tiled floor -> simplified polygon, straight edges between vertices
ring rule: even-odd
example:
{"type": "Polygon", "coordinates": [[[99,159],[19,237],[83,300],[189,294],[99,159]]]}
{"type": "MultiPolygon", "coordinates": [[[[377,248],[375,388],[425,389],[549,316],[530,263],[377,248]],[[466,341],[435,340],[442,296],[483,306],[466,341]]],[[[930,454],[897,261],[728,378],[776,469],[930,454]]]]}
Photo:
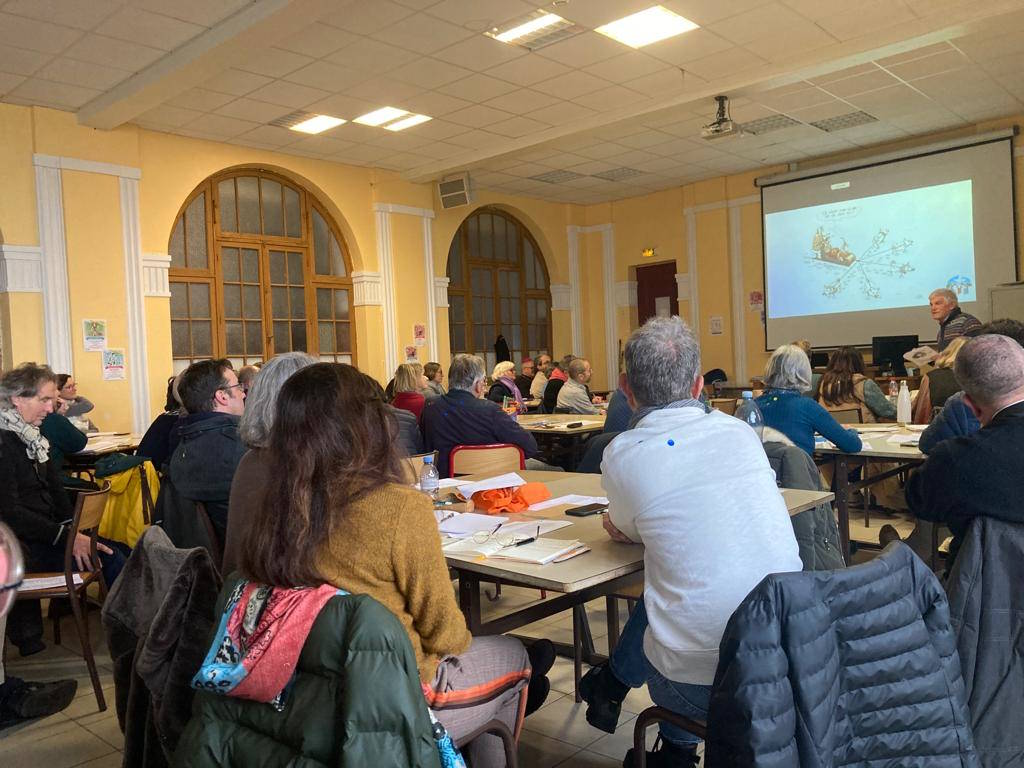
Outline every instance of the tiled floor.
{"type": "MultiPolygon", "coordinates": [[[[79,681],[77,697],[68,709],[54,716],[0,732],[0,766],[6,768],[113,768],[121,764],[122,737],[114,710],[113,677],[97,611],[90,614],[92,636],[108,709],[99,713],[84,662],[78,654],[78,639],[70,620],[64,620],[62,646],[54,646],[48,636],[48,650],[28,659],[18,659],[16,649],[9,648],[8,674],[38,681],[72,677],[79,681]]],[[[627,697],[616,733],[609,735],[590,726],[585,719],[585,704],[574,703],[572,661],[558,658],[549,676],[552,690],[544,706],[525,721],[519,751],[522,768],[609,768],[620,765],[631,742],[636,714],[652,704],[645,689],[633,690],[627,697]]],[[[869,528],[864,526],[862,514],[851,520],[851,536],[856,540],[877,541],[878,529],[889,522],[905,537],[913,529],[913,521],[902,515],[872,514],[869,528]]],[[[572,615],[567,612],[521,629],[522,635],[572,642],[572,615]]],[[[498,603],[485,602],[484,616],[508,612],[540,599],[537,591],[506,586],[498,603]]],[[[607,652],[607,641],[604,600],[588,603],[587,612],[598,652],[607,652]]],[[[648,745],[654,742],[656,728],[648,731],[648,745]]],[[[621,605],[621,622],[625,622],[625,604],[621,605]]],[[[858,561],[872,555],[862,550],[858,561]]]]}

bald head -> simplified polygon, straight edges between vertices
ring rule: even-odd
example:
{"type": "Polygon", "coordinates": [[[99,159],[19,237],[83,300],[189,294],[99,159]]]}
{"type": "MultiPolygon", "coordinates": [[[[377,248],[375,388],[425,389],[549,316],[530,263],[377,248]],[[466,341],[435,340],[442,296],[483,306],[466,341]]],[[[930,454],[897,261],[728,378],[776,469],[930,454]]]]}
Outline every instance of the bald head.
{"type": "Polygon", "coordinates": [[[977,337],[965,344],[958,354],[954,366],[954,373],[965,394],[968,402],[983,424],[987,424],[998,411],[1011,404],[1024,400],[1024,347],[1009,337],[996,334],[986,334],[977,337]]]}

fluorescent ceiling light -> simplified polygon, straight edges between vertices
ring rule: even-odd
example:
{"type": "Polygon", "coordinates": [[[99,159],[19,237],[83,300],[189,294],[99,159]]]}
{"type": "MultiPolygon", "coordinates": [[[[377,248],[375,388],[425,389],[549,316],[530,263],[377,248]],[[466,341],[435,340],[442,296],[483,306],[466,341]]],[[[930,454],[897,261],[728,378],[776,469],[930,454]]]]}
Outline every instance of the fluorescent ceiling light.
{"type": "Polygon", "coordinates": [[[363,115],[354,119],[354,123],[370,126],[378,126],[392,121],[409,114],[408,111],[392,107],[385,107],[363,115]]]}
{"type": "Polygon", "coordinates": [[[660,6],[655,6],[599,27],[595,31],[633,48],[638,48],[699,28],[699,25],[660,6]]]}
{"type": "Polygon", "coordinates": [[[555,14],[549,13],[544,15],[537,17],[494,36],[495,39],[501,42],[509,43],[532,34],[543,29],[565,21],[563,18],[555,14]]]}
{"type": "Polygon", "coordinates": [[[400,131],[428,121],[432,119],[430,116],[419,114],[414,114],[407,117],[390,123],[384,126],[386,130],[393,131],[400,131]]]}
{"type": "Polygon", "coordinates": [[[290,127],[291,130],[297,131],[309,134],[317,134],[347,122],[343,119],[325,115],[316,115],[290,127]]]}

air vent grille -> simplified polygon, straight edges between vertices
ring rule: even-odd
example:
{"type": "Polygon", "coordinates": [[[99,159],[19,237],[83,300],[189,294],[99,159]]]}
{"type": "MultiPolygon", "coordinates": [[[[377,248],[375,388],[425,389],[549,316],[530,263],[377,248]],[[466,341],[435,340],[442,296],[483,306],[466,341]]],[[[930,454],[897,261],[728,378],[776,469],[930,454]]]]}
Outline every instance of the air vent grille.
{"type": "Polygon", "coordinates": [[[827,132],[834,132],[876,122],[877,118],[863,111],[857,111],[810,123],[810,125],[827,132]]]}
{"type": "Polygon", "coordinates": [[[552,184],[563,183],[584,177],[583,175],[572,171],[564,170],[555,170],[530,177],[533,180],[552,184]]]}
{"type": "Polygon", "coordinates": [[[761,135],[800,124],[800,122],[784,114],[776,114],[741,124],[741,129],[743,132],[755,135],[761,135]]]}
{"type": "Polygon", "coordinates": [[[626,167],[620,167],[591,175],[607,181],[619,181],[640,175],[642,175],[642,171],[626,167]]]}
{"type": "Polygon", "coordinates": [[[304,111],[296,111],[277,118],[268,124],[271,125],[289,129],[305,121],[317,116],[316,113],[312,113],[304,111]]]}

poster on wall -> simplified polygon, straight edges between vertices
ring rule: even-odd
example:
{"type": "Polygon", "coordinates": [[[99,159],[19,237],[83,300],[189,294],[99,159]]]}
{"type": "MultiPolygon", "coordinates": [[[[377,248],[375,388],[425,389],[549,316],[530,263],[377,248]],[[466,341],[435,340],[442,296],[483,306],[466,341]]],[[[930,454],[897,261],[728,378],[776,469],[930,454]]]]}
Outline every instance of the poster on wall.
{"type": "Polygon", "coordinates": [[[660,296],[655,298],[655,316],[659,318],[667,318],[671,316],[671,297],[665,296],[660,296]]]}
{"type": "Polygon", "coordinates": [[[426,329],[424,324],[414,324],[414,343],[416,347],[422,347],[426,345],[426,329]]]}
{"type": "Polygon", "coordinates": [[[406,362],[409,363],[413,363],[418,361],[418,350],[416,346],[405,346],[406,362]]]}
{"type": "Polygon", "coordinates": [[[709,330],[710,334],[715,336],[724,334],[724,318],[721,316],[711,316],[709,319],[709,330]]]}
{"type": "Polygon", "coordinates": [[[748,310],[756,312],[761,312],[764,308],[764,295],[762,291],[757,290],[749,292],[748,298],[748,310]]]}
{"type": "Polygon", "coordinates": [[[125,354],[124,349],[103,349],[102,355],[103,381],[118,381],[126,379],[125,366],[125,354]]]}
{"type": "Polygon", "coordinates": [[[101,351],[106,348],[107,338],[107,321],[96,319],[83,319],[84,350],[89,351],[101,351]]]}

